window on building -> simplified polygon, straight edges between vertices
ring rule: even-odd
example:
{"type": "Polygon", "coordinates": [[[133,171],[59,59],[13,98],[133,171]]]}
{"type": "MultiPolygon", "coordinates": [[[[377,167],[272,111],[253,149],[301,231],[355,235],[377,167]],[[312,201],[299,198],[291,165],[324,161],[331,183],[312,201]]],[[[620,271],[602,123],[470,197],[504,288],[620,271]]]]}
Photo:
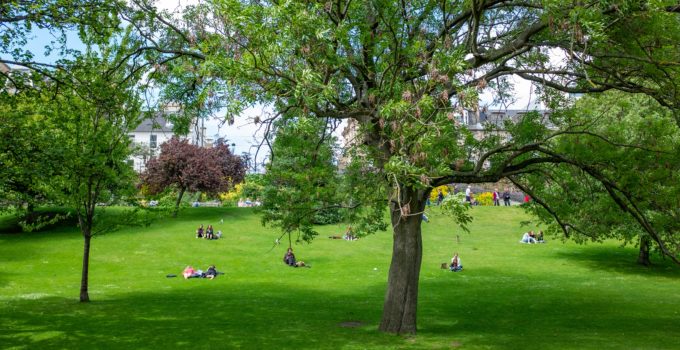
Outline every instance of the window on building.
{"type": "Polygon", "coordinates": [[[149,147],[153,149],[157,147],[157,135],[150,135],[150,138],[149,147]]]}

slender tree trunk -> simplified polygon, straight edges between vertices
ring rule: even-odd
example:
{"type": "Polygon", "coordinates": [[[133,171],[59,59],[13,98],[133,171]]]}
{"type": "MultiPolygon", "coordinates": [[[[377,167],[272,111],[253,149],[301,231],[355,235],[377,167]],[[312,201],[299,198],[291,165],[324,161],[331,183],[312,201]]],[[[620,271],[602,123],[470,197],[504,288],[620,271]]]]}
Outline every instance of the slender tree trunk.
{"type": "Polygon", "coordinates": [[[650,256],[650,240],[649,236],[644,235],[640,237],[640,244],[638,260],[637,259],[638,264],[646,266],[650,266],[651,265],[650,256]]]}
{"type": "Polygon", "coordinates": [[[390,207],[393,230],[393,253],[388,278],[388,285],[386,293],[382,318],[379,330],[383,332],[402,334],[416,334],[416,324],[419,276],[422,258],[421,213],[425,206],[425,197],[422,191],[411,191],[404,189],[400,195],[400,202],[405,210],[400,208],[399,203],[391,203],[390,207]]]}
{"type": "Polygon", "coordinates": [[[90,251],[91,233],[90,229],[80,227],[83,231],[83,235],[84,239],[82,271],[80,293],[80,302],[89,302],[88,284],[89,274],[89,257],[90,251]]]}
{"type": "Polygon", "coordinates": [[[180,190],[176,203],[176,205],[174,211],[172,215],[173,217],[177,217],[179,209],[180,204],[184,193],[185,193],[185,189],[183,186],[180,190]]]}
{"type": "Polygon", "coordinates": [[[32,201],[28,201],[26,205],[26,210],[28,214],[28,216],[31,216],[34,212],[35,209],[34,204],[32,201]]]}

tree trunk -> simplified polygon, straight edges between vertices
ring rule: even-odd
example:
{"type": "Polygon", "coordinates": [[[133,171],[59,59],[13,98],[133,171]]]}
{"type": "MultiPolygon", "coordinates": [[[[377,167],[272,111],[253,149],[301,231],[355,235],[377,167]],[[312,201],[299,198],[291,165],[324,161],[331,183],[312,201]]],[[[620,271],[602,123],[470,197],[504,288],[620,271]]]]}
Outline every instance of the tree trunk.
{"type": "Polygon", "coordinates": [[[35,209],[34,204],[32,201],[28,201],[26,205],[26,210],[28,214],[27,216],[31,216],[34,212],[35,209]]]}
{"type": "Polygon", "coordinates": [[[180,188],[180,191],[177,199],[176,204],[174,211],[172,215],[173,217],[177,217],[179,209],[180,204],[184,193],[185,193],[185,188],[180,188]]]}
{"type": "Polygon", "coordinates": [[[83,257],[82,274],[81,279],[80,298],[80,302],[89,302],[88,284],[89,268],[89,261],[90,247],[91,237],[90,230],[83,229],[84,244],[83,257]]]}
{"type": "Polygon", "coordinates": [[[638,264],[646,266],[650,266],[651,265],[650,256],[650,240],[649,236],[644,235],[640,237],[640,243],[639,254],[637,262],[638,264]]]}
{"type": "Polygon", "coordinates": [[[393,230],[393,253],[388,278],[388,285],[386,293],[382,318],[379,330],[383,332],[402,334],[416,334],[416,324],[419,275],[422,257],[421,214],[425,206],[425,196],[423,191],[417,191],[402,189],[400,204],[407,210],[400,209],[399,203],[390,203],[391,219],[393,230]]]}

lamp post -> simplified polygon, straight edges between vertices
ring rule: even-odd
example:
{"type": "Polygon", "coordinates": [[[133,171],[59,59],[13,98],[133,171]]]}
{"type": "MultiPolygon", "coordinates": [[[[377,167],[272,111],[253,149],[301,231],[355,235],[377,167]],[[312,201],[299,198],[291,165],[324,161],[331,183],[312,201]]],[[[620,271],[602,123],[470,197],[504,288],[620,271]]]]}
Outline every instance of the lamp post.
{"type": "Polygon", "coordinates": [[[231,143],[231,153],[234,154],[235,150],[235,143],[231,143]]]}

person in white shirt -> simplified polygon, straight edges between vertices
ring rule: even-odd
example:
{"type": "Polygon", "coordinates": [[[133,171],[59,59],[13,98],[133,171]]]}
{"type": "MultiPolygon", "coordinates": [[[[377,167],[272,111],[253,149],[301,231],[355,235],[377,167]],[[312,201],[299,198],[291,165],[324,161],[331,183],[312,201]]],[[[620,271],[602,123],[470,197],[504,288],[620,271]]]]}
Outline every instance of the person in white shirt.
{"type": "Polygon", "coordinates": [[[457,272],[462,270],[463,268],[463,266],[460,259],[458,255],[458,253],[455,253],[452,259],[451,258],[450,271],[457,272]]]}

